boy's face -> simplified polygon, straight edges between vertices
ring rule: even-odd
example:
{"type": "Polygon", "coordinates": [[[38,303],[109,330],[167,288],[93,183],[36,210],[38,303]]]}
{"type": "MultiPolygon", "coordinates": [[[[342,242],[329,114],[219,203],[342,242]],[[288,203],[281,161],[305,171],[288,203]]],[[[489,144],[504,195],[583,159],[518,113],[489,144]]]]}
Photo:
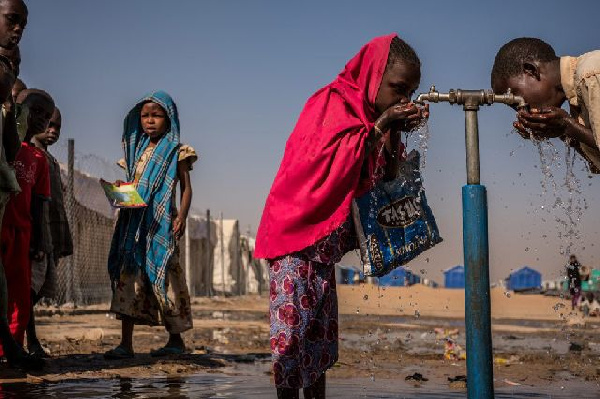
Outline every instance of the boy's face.
{"type": "Polygon", "coordinates": [[[379,90],[375,102],[375,107],[378,113],[382,113],[393,105],[403,102],[409,103],[414,92],[418,89],[420,82],[420,67],[411,63],[397,62],[388,67],[383,75],[379,90]]]}
{"type": "Polygon", "coordinates": [[[27,130],[29,135],[36,135],[40,133],[45,133],[51,118],[52,118],[55,107],[53,103],[47,97],[37,94],[31,94],[24,100],[23,104],[27,106],[29,112],[27,130]]]}
{"type": "Polygon", "coordinates": [[[18,45],[21,39],[22,35],[27,23],[28,12],[23,0],[0,0],[0,47],[4,47],[10,49],[18,45]]]}
{"type": "Polygon", "coordinates": [[[566,98],[560,84],[557,86],[556,82],[549,77],[548,65],[542,64],[538,65],[529,65],[529,68],[524,67],[524,71],[520,74],[507,79],[503,79],[493,82],[493,89],[495,93],[506,93],[509,88],[513,94],[523,97],[528,105],[536,108],[546,106],[560,107],[566,98]]]}
{"type": "Polygon", "coordinates": [[[61,132],[62,121],[61,114],[58,108],[55,108],[52,117],[49,122],[45,133],[39,134],[36,138],[41,141],[44,145],[49,146],[53,145],[59,140],[61,132]]]}
{"type": "Polygon", "coordinates": [[[169,120],[165,111],[160,105],[152,102],[147,102],[142,107],[140,117],[143,131],[151,138],[157,138],[163,135],[167,130],[169,120]]]}

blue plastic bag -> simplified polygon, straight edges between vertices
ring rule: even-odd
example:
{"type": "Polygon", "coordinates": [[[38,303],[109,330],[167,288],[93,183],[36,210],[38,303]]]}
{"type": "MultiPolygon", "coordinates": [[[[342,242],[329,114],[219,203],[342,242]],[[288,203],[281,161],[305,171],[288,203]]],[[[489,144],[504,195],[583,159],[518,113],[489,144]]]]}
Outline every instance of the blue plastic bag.
{"type": "Polygon", "coordinates": [[[406,161],[401,164],[397,178],[392,181],[378,183],[372,190],[353,201],[353,216],[359,240],[361,256],[365,275],[377,277],[385,275],[396,268],[407,263],[426,250],[442,241],[435,219],[426,199],[419,168],[420,154],[414,149],[407,157],[406,161]]]}

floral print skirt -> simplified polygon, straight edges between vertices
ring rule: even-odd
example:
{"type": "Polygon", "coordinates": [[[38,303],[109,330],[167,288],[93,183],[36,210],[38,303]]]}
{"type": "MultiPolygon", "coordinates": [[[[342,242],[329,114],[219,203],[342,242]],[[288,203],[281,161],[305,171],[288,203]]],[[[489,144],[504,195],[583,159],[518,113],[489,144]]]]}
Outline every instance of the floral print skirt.
{"type": "Polygon", "coordinates": [[[177,334],[193,328],[190,298],[184,272],[179,262],[179,252],[177,247],[168,268],[166,276],[167,296],[166,301],[160,293],[155,293],[146,274],[142,270],[135,273],[122,272],[113,294],[111,305],[111,312],[115,313],[119,319],[126,317],[132,318],[136,324],[153,325],[164,325],[166,330],[172,334],[177,334]]]}
{"type": "Polygon", "coordinates": [[[338,308],[335,279],[335,266],[307,260],[297,256],[290,255],[270,262],[270,342],[273,358],[273,371],[276,386],[282,388],[304,388],[311,385],[329,368],[338,360],[338,308]]]}

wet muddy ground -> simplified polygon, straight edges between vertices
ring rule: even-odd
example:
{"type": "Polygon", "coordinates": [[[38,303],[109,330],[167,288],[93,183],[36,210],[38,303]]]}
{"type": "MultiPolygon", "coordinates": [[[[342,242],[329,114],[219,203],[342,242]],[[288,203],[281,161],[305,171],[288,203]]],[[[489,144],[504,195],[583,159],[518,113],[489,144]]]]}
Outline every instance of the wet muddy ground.
{"type": "MultiPolygon", "coordinates": [[[[149,356],[150,351],[166,343],[167,334],[159,327],[136,326],[134,341],[136,355],[133,360],[105,361],[101,354],[119,344],[120,322],[106,312],[106,306],[71,309],[42,308],[38,310],[39,337],[52,356],[44,370],[27,374],[8,369],[5,364],[0,364],[1,397],[268,397],[272,394],[268,343],[269,331],[266,297],[196,299],[193,305],[195,328],[184,336],[190,352],[181,356],[158,359],[149,356]],[[159,386],[165,396],[152,396],[150,387],[159,386]]],[[[444,360],[444,342],[435,328],[458,329],[457,344],[464,346],[465,333],[462,320],[449,318],[354,314],[341,314],[340,319],[340,360],[328,374],[331,397],[419,397],[450,397],[451,392],[464,397],[464,381],[450,382],[452,378],[466,374],[465,360],[444,360]],[[428,381],[405,380],[416,373],[422,374],[428,381]]],[[[570,324],[563,320],[510,320],[494,320],[493,336],[495,363],[495,384],[499,392],[509,397],[597,397],[600,390],[600,323],[570,324]]]]}

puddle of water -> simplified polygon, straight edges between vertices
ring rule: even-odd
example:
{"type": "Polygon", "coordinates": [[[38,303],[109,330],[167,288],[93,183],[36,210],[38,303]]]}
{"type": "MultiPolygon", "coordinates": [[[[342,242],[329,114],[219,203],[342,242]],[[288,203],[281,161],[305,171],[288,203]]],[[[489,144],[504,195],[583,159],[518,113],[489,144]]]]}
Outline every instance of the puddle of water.
{"type": "MultiPolygon", "coordinates": [[[[415,355],[432,354],[437,354],[441,357],[444,351],[444,338],[438,338],[433,330],[427,331],[420,330],[398,331],[383,330],[378,328],[370,331],[366,334],[345,332],[341,333],[340,346],[367,352],[377,349],[392,350],[401,349],[406,353],[415,355]]],[[[562,337],[558,339],[554,336],[550,335],[546,337],[532,337],[528,335],[510,336],[499,334],[494,334],[493,339],[494,350],[500,353],[509,353],[518,354],[523,352],[544,354],[549,353],[560,355],[569,354],[570,341],[562,337]]],[[[463,330],[453,341],[462,347],[466,347],[466,337],[463,330]]]]}
{"type": "Polygon", "coordinates": [[[195,310],[193,313],[194,318],[203,319],[229,320],[234,321],[251,321],[260,320],[268,317],[268,313],[265,311],[245,311],[241,312],[236,310],[221,310],[217,311],[209,310],[195,310]]]}
{"type": "MultiPolygon", "coordinates": [[[[204,399],[213,398],[276,398],[275,391],[267,376],[233,376],[208,374],[184,378],[93,380],[68,381],[54,384],[5,384],[0,386],[0,397],[25,399],[34,398],[79,398],[83,399],[102,398],[162,398],[169,399],[200,398],[204,399]]],[[[421,398],[425,399],[450,398],[466,398],[466,391],[452,391],[445,387],[429,386],[425,385],[419,388],[401,387],[401,383],[391,380],[347,379],[330,379],[328,383],[328,398],[421,398]]],[[[597,387],[567,386],[557,392],[537,390],[527,387],[517,387],[509,389],[497,389],[496,398],[543,398],[558,399],[574,397],[585,398],[594,397],[597,387]]]]}

